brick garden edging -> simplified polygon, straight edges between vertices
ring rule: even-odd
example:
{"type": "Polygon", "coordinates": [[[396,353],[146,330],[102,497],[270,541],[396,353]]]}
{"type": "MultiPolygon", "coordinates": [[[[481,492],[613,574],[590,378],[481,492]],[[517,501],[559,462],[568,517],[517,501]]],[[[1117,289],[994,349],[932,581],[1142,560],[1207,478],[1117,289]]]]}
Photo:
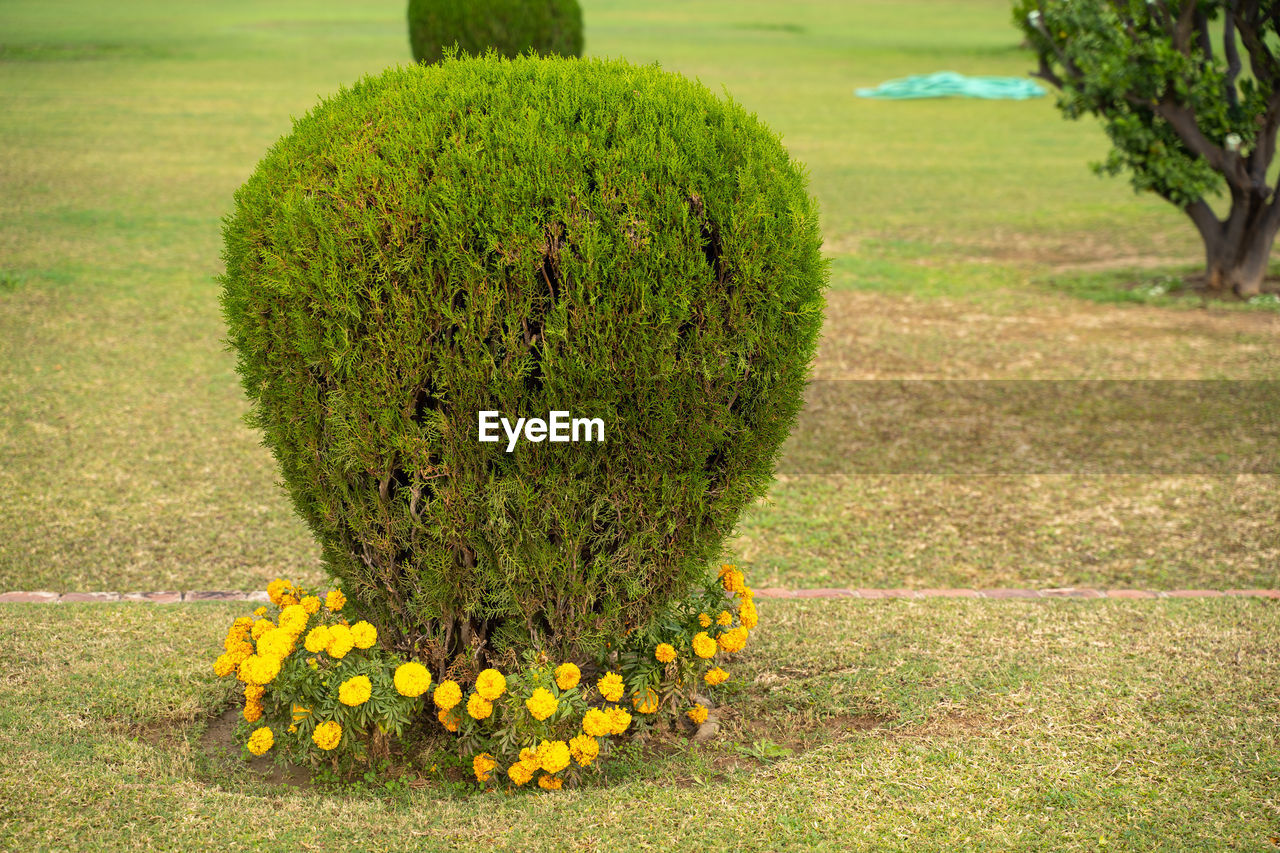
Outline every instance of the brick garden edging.
{"type": "MultiPolygon", "coordinates": [[[[934,589],[824,588],[804,589],[760,588],[755,591],[757,597],[772,599],[918,599],[941,598],[1027,599],[1069,598],[1082,599],[1101,599],[1207,598],[1229,596],[1280,599],[1280,589],[1245,589],[1213,590],[1203,589],[1153,590],[1077,588],[1042,589],[1005,588],[983,589],[934,589]]],[[[115,592],[76,592],[61,594],[49,591],[15,591],[0,593],[0,603],[67,603],[135,601],[163,604],[199,601],[250,601],[268,603],[266,591],[196,590],[119,593],[115,592]]]]}

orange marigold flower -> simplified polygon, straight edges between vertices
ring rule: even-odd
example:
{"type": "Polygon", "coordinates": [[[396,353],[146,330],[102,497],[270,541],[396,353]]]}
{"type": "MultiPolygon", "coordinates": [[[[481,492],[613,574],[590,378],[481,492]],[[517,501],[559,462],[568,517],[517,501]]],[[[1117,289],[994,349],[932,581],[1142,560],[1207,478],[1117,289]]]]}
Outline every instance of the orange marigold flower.
{"type": "Polygon", "coordinates": [[[597,681],[597,686],[601,694],[607,701],[616,702],[621,699],[625,691],[625,687],[621,675],[617,673],[610,672],[597,681]]]}
{"type": "Polygon", "coordinates": [[[481,672],[477,677],[475,684],[475,690],[484,699],[491,702],[499,698],[506,691],[506,680],[502,673],[495,669],[490,668],[481,672]]]}
{"type": "Polygon", "coordinates": [[[581,677],[580,669],[574,663],[565,663],[556,668],[555,673],[556,682],[559,689],[563,691],[571,689],[575,687],[579,684],[581,677]]]}
{"type": "Polygon", "coordinates": [[[705,632],[699,632],[693,637],[692,644],[693,650],[697,656],[704,659],[708,659],[714,656],[716,652],[716,642],[705,632]]]}
{"type": "Polygon", "coordinates": [[[659,643],[655,650],[655,658],[660,662],[665,663],[669,663],[675,660],[677,656],[676,650],[671,644],[665,643],[659,643]]]}
{"type": "Polygon", "coordinates": [[[708,717],[708,708],[699,703],[686,713],[688,718],[697,725],[700,725],[706,721],[708,717]]]}
{"type": "Polygon", "coordinates": [[[467,712],[474,719],[478,721],[486,719],[492,715],[493,709],[493,704],[477,693],[469,698],[467,705],[467,712]]]}

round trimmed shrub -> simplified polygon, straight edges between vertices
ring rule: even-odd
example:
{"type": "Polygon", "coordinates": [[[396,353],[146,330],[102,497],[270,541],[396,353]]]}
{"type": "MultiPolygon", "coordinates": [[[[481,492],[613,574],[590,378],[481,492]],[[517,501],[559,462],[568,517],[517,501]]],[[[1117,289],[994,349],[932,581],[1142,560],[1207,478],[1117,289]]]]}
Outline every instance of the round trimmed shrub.
{"type": "Polygon", "coordinates": [[[504,57],[515,57],[531,50],[543,55],[580,56],[583,48],[583,26],[581,10],[576,0],[410,0],[408,10],[410,45],[415,61],[433,63],[441,61],[444,50],[455,45],[465,54],[482,55],[491,48],[504,57]]]}
{"type": "Polygon", "coordinates": [[[391,69],[323,101],[274,146],[239,192],[224,228],[223,310],[252,412],[295,506],[319,539],[327,568],[392,646],[442,667],[462,652],[479,657],[532,646],[577,661],[638,626],[702,578],[744,506],[766,492],[776,455],[798,412],[822,317],[825,273],[817,215],[802,174],[773,133],[740,107],[673,73],[615,62],[489,57],[391,69]],[[478,442],[478,412],[496,410],[513,422],[559,410],[605,423],[604,443],[478,442]]]}

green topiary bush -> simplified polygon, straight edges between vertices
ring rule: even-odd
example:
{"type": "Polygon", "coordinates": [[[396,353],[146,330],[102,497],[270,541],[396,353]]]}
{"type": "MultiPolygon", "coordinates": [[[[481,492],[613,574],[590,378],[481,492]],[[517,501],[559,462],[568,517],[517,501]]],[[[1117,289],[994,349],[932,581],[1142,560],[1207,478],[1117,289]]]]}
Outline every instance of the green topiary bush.
{"type": "Polygon", "coordinates": [[[817,215],[801,171],[772,133],[747,112],[677,75],[623,62],[490,57],[392,69],[341,91],[295,123],[236,194],[234,212],[224,224],[223,309],[255,424],[278,461],[292,502],[319,539],[327,567],[392,648],[443,666],[464,651],[474,659],[530,646],[576,661],[647,621],[701,578],[745,505],[766,492],[776,454],[796,418],[822,317],[825,273],[817,215]],[[604,420],[604,443],[480,443],[477,413],[498,410],[513,421],[558,410],[604,420]]]}
{"type": "Polygon", "coordinates": [[[505,57],[514,57],[532,50],[542,55],[580,56],[583,48],[583,26],[581,10],[576,0],[410,0],[408,10],[410,46],[416,62],[439,63],[445,50],[455,45],[466,54],[481,55],[492,49],[505,57]]]}

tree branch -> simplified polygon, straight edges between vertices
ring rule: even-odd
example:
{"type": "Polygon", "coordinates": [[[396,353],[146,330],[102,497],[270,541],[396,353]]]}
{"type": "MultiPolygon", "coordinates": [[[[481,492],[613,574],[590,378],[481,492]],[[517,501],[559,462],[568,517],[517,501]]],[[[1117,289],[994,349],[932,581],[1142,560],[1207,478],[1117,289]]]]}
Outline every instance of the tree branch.
{"type": "Polygon", "coordinates": [[[1223,54],[1227,61],[1227,71],[1224,83],[1225,87],[1225,94],[1230,108],[1234,111],[1239,109],[1238,93],[1236,83],[1242,67],[1236,40],[1235,20],[1236,12],[1239,0],[1230,0],[1224,7],[1223,44],[1223,54]]]}
{"type": "Polygon", "coordinates": [[[1202,68],[1211,66],[1213,58],[1213,52],[1207,17],[1197,5],[1194,17],[1194,25],[1197,31],[1199,46],[1202,53],[1202,59],[1201,64],[1202,68]]]}
{"type": "Polygon", "coordinates": [[[1205,159],[1211,167],[1223,175],[1231,186],[1244,190],[1251,189],[1253,182],[1243,160],[1236,151],[1228,151],[1214,143],[1201,131],[1193,111],[1188,107],[1179,103],[1167,93],[1164,98],[1151,108],[1167,122],[1190,151],[1205,159]]]}
{"type": "Polygon", "coordinates": [[[1195,18],[1198,7],[1198,0],[1184,0],[1173,33],[1173,47],[1185,56],[1190,57],[1191,53],[1191,39],[1195,26],[1195,18]]]}
{"type": "Polygon", "coordinates": [[[1260,82],[1274,83],[1280,76],[1280,65],[1260,34],[1260,13],[1258,0],[1245,0],[1235,23],[1241,39],[1249,55],[1253,74],[1260,82]]]}
{"type": "Polygon", "coordinates": [[[1206,245],[1220,238],[1222,229],[1222,224],[1216,217],[1208,203],[1202,198],[1197,198],[1195,201],[1185,206],[1183,210],[1194,223],[1206,245]]]}

